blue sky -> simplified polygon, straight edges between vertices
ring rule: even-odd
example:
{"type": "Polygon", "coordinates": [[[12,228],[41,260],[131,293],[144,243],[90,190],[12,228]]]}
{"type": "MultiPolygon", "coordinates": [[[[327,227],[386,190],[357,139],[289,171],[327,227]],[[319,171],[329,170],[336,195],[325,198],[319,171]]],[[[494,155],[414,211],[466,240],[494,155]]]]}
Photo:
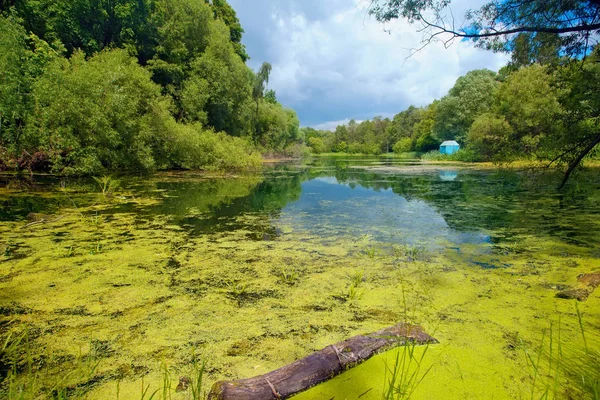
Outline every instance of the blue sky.
{"type": "MultiPolygon", "coordinates": [[[[422,37],[415,26],[399,21],[383,26],[367,14],[368,0],[228,0],[236,11],[245,31],[243,41],[252,59],[247,63],[256,70],[265,60],[274,65],[269,86],[277,92],[278,100],[283,104],[296,110],[302,125],[326,129],[351,119],[364,120],[380,115],[388,118],[412,105],[423,106],[446,94],[458,77],[473,69],[485,68],[497,70],[509,61],[506,54],[496,54],[475,48],[472,43],[457,41],[447,49],[440,43],[432,44],[409,58],[410,49],[419,48],[422,37]]],[[[465,9],[478,7],[482,1],[453,1],[454,15],[463,15],[465,9]]]]}

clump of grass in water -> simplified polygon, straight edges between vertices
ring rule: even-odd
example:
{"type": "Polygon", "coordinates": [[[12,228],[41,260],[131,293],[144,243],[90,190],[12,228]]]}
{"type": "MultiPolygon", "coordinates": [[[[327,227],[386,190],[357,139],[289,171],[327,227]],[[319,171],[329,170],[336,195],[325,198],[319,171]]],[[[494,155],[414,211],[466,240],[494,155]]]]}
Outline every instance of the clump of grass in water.
{"type": "Polygon", "coordinates": [[[90,255],[94,255],[99,254],[103,252],[103,246],[101,242],[99,240],[97,243],[92,245],[89,252],[90,255]]]}
{"type": "Polygon", "coordinates": [[[245,283],[240,283],[236,284],[232,283],[226,283],[227,289],[227,296],[237,301],[239,307],[243,302],[246,298],[248,294],[248,285],[245,283]]]}
{"type": "Polygon", "coordinates": [[[291,267],[287,268],[288,267],[282,267],[280,273],[280,277],[283,283],[288,284],[286,285],[292,286],[296,284],[299,278],[299,275],[295,268],[291,267]]]}
{"type": "Polygon", "coordinates": [[[600,352],[589,350],[585,333],[583,318],[576,302],[578,321],[584,345],[582,350],[570,345],[565,347],[562,342],[560,320],[557,330],[551,324],[549,329],[543,331],[539,347],[534,354],[525,349],[526,360],[532,371],[531,376],[532,380],[531,385],[530,400],[536,399],[545,400],[562,398],[564,390],[573,391],[573,384],[576,390],[581,390],[580,395],[596,400],[600,400],[600,352]]]}
{"type": "Polygon", "coordinates": [[[378,252],[376,247],[372,246],[370,246],[365,249],[365,253],[368,258],[373,259],[376,257],[378,252]]]}
{"type": "Polygon", "coordinates": [[[0,350],[0,361],[6,363],[9,368],[5,382],[4,387],[0,387],[0,396],[9,400],[25,400],[41,398],[51,398],[57,400],[65,400],[69,398],[79,398],[85,394],[86,390],[85,385],[70,385],[69,381],[88,382],[92,380],[100,363],[100,359],[93,351],[84,356],[81,351],[75,361],[75,366],[50,387],[43,387],[34,366],[29,330],[27,328],[22,334],[16,334],[14,330],[8,334],[0,350]]]}
{"type": "Polygon", "coordinates": [[[72,245],[67,248],[66,249],[64,257],[67,258],[73,257],[75,254],[74,250],[74,246],[72,245]]]}
{"type": "Polygon", "coordinates": [[[350,281],[350,286],[346,289],[341,291],[338,295],[334,296],[336,298],[343,301],[352,301],[361,299],[364,294],[364,289],[361,289],[362,284],[364,281],[364,272],[357,272],[347,277],[350,281]]]}
{"type": "Polygon", "coordinates": [[[105,197],[111,197],[120,185],[119,181],[109,176],[103,176],[101,177],[94,177],[95,182],[96,181],[105,197]]]}
{"type": "Polygon", "coordinates": [[[405,244],[401,245],[394,246],[394,252],[397,257],[404,257],[411,261],[417,260],[423,253],[425,249],[421,246],[405,244]]]}
{"type": "MultiPolygon", "coordinates": [[[[192,400],[202,400],[206,399],[206,393],[202,392],[202,387],[206,365],[204,361],[201,362],[195,355],[192,362],[192,369],[191,374],[192,378],[182,377],[178,383],[177,387],[173,389],[173,383],[169,369],[165,361],[161,365],[162,382],[161,386],[150,393],[150,385],[145,385],[142,377],[140,400],[171,400],[173,392],[184,391],[190,391],[192,400]]],[[[117,388],[117,400],[119,400],[118,393],[118,385],[117,388]]]]}
{"type": "Polygon", "coordinates": [[[424,360],[428,351],[429,345],[424,345],[422,353],[418,354],[417,349],[418,346],[413,342],[397,349],[393,364],[390,366],[386,361],[385,368],[385,376],[382,400],[406,400],[410,399],[414,392],[426,377],[431,370],[432,366],[422,371],[424,360]]]}
{"type": "Polygon", "coordinates": [[[365,272],[359,271],[358,271],[353,274],[349,276],[350,281],[352,285],[356,287],[360,287],[365,280],[364,273],[365,272]]]}

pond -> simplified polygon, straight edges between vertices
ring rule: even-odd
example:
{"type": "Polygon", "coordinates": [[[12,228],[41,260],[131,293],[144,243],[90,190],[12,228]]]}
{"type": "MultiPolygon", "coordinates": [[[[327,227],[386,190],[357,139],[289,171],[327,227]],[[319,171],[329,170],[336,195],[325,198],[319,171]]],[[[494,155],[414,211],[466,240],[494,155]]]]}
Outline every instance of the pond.
{"type": "MultiPolygon", "coordinates": [[[[217,380],[246,378],[266,373],[351,336],[373,332],[401,321],[419,324],[441,343],[414,349],[420,363],[407,363],[402,376],[409,382],[395,398],[443,399],[540,397],[548,389],[559,398],[591,398],[600,377],[600,292],[577,277],[600,271],[600,175],[596,169],[583,172],[562,192],[555,189],[561,175],[553,172],[514,171],[457,164],[430,164],[380,157],[326,158],[269,166],[259,175],[217,176],[193,173],[160,173],[152,177],[120,177],[118,187],[104,192],[99,182],[45,177],[26,182],[5,176],[0,181],[0,397],[46,397],[143,399],[157,391],[155,398],[192,399],[192,390],[166,393],[164,386],[176,387],[181,376],[195,378],[199,363],[206,365],[202,385],[204,392],[217,380]],[[578,288],[590,296],[579,300],[557,298],[557,293],[578,288]]],[[[390,351],[297,397],[303,399],[381,399],[398,351],[390,351]]]]}

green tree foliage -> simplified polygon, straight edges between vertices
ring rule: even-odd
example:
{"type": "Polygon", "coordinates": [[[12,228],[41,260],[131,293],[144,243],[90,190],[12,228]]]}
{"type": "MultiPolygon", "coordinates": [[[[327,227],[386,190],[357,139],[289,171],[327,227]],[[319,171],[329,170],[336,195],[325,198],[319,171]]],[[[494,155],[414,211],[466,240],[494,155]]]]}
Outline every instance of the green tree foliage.
{"type": "Polygon", "coordinates": [[[263,135],[259,121],[259,110],[260,102],[264,97],[267,83],[268,85],[269,78],[272,68],[271,64],[264,62],[261,66],[258,71],[254,77],[252,84],[252,97],[256,104],[255,123],[255,140],[262,140],[261,136],[263,135]]]}
{"type": "Polygon", "coordinates": [[[396,114],[393,119],[389,124],[387,128],[387,134],[392,143],[396,143],[403,138],[414,138],[414,127],[416,123],[420,122],[423,112],[422,108],[418,108],[411,105],[408,109],[396,114]]]}
{"type": "Polygon", "coordinates": [[[106,169],[135,169],[148,170],[156,166],[152,147],[163,133],[156,130],[153,113],[167,114],[168,102],[161,96],[160,87],[151,81],[150,73],[143,68],[123,50],[102,51],[87,62],[83,53],[75,53],[70,60],[60,59],[50,65],[44,75],[35,83],[33,93],[35,111],[28,125],[27,148],[43,150],[49,154],[56,170],[66,170],[70,172],[91,174],[106,169]]]}
{"type": "Polygon", "coordinates": [[[319,137],[314,136],[309,138],[308,137],[307,143],[308,145],[311,149],[314,154],[320,154],[326,152],[326,148],[323,139],[319,137]]]}
{"type": "Polygon", "coordinates": [[[153,32],[155,27],[150,23],[153,4],[150,0],[123,0],[101,1],[73,0],[48,0],[44,1],[28,0],[16,0],[14,4],[19,14],[24,19],[25,28],[49,43],[60,41],[66,48],[70,55],[78,49],[83,50],[87,55],[91,55],[109,46],[118,47],[127,47],[138,55],[142,61],[147,60],[151,55],[152,49],[155,45],[153,32]]]}
{"type": "Polygon", "coordinates": [[[241,136],[250,131],[250,102],[252,73],[235,53],[231,44],[227,41],[228,35],[228,30],[219,20],[212,24],[213,30],[205,52],[191,63],[190,70],[190,78],[185,82],[184,86],[189,83],[206,87],[206,101],[204,96],[200,99],[205,102],[204,111],[206,112],[208,125],[219,131],[224,131],[235,136],[241,136]]]}
{"type": "Polygon", "coordinates": [[[244,31],[234,9],[224,0],[204,0],[208,3],[212,4],[212,8],[214,13],[215,18],[221,19],[226,24],[230,31],[230,39],[234,47],[236,53],[241,57],[244,62],[248,60],[249,58],[244,45],[241,42],[244,31]]]}
{"type": "Polygon", "coordinates": [[[554,86],[550,85],[550,78],[545,68],[536,64],[531,66],[522,68],[508,77],[506,81],[499,87],[496,99],[498,106],[498,113],[504,116],[512,128],[513,134],[508,142],[510,152],[518,154],[534,154],[544,151],[546,142],[552,142],[561,129],[562,112],[558,99],[559,94],[554,86]]]}
{"type": "Polygon", "coordinates": [[[4,146],[16,153],[20,153],[20,138],[23,132],[26,118],[30,111],[30,103],[29,99],[32,79],[27,69],[28,61],[32,55],[27,46],[27,33],[13,16],[7,18],[0,16],[0,141],[0,147],[4,146]]]}
{"type": "Polygon", "coordinates": [[[399,140],[394,144],[393,149],[394,153],[401,154],[401,153],[410,152],[413,148],[413,140],[410,138],[406,137],[399,140]]]}
{"type": "MultiPolygon", "coordinates": [[[[440,40],[447,47],[455,38],[473,40],[478,46],[495,51],[512,52],[512,64],[502,72],[502,80],[513,71],[518,75],[499,93],[500,111],[510,125],[514,139],[511,151],[515,151],[515,143],[524,146],[520,153],[539,155],[552,161],[569,164],[562,187],[577,165],[600,144],[600,135],[598,131],[598,111],[587,105],[595,102],[589,97],[590,92],[580,85],[579,75],[594,79],[593,68],[582,68],[582,60],[593,52],[592,65],[597,63],[598,36],[600,32],[600,0],[514,0],[492,1],[475,10],[467,10],[461,26],[455,22],[450,0],[415,1],[405,0],[371,0],[370,14],[375,16],[381,23],[401,18],[417,25],[417,29],[423,34],[423,46],[440,40]],[[517,68],[530,65],[539,68],[537,64],[551,64],[557,71],[546,75],[547,81],[541,86],[552,90],[548,93],[533,92],[542,95],[538,100],[525,91],[540,74],[539,69],[521,73],[517,68]],[[519,111],[514,98],[523,94],[526,103],[523,111],[519,111]],[[568,71],[574,63],[582,72],[568,71]],[[532,110],[537,105],[550,107],[545,110],[532,110]],[[559,74],[559,84],[552,82],[559,74]],[[557,97],[559,101],[559,111],[556,106],[557,97]],[[578,109],[585,110],[582,116],[578,109]],[[525,121],[518,121],[519,115],[525,121]]],[[[445,110],[460,109],[459,104],[454,98],[454,104],[448,103],[442,105],[441,113],[446,114],[445,110]]],[[[595,82],[588,86],[596,88],[595,82]]]]}
{"type": "Polygon", "coordinates": [[[266,91],[264,95],[264,100],[269,103],[273,104],[277,104],[278,103],[277,100],[276,93],[274,90],[270,89],[266,91]]]}
{"type": "Polygon", "coordinates": [[[467,11],[460,25],[454,18],[454,14],[451,9],[451,0],[412,1],[408,0],[371,0],[370,14],[375,16],[381,23],[401,18],[416,24],[423,37],[424,46],[436,40],[447,44],[454,39],[469,39],[474,41],[481,47],[496,51],[516,51],[520,53],[519,57],[533,58],[538,62],[543,60],[535,58],[536,54],[546,56],[550,53],[549,44],[571,57],[579,57],[589,52],[596,43],[595,38],[600,31],[600,0],[515,0],[493,1],[485,4],[478,9],[467,11]]]}
{"type": "Polygon", "coordinates": [[[32,159],[41,157],[57,171],[91,174],[103,169],[202,168],[218,165],[234,168],[255,163],[254,154],[248,148],[248,138],[252,137],[264,151],[279,151],[298,144],[303,138],[296,113],[278,104],[274,91],[267,89],[270,66],[267,62],[257,75],[243,63],[248,57],[241,41],[243,31],[235,12],[225,0],[119,0],[95,2],[80,0],[16,0],[0,3],[0,157],[4,166],[7,162],[27,168],[34,168],[32,159]],[[219,162],[209,154],[232,155],[239,158],[238,162],[219,162]],[[216,132],[244,138],[236,141],[216,132]],[[207,152],[200,158],[199,151],[207,152]]]}
{"type": "Polygon", "coordinates": [[[484,160],[488,161],[497,159],[506,153],[507,148],[513,148],[509,142],[513,134],[512,128],[503,116],[498,116],[491,113],[486,113],[480,115],[474,122],[470,128],[467,139],[470,148],[484,160]]]}
{"type": "Polygon", "coordinates": [[[440,141],[449,140],[456,140],[464,144],[466,135],[471,125],[478,115],[489,111],[492,104],[494,91],[498,84],[495,73],[489,70],[474,70],[459,78],[453,87],[449,92],[439,103],[437,109],[437,116],[434,131],[436,136],[440,141]]]}

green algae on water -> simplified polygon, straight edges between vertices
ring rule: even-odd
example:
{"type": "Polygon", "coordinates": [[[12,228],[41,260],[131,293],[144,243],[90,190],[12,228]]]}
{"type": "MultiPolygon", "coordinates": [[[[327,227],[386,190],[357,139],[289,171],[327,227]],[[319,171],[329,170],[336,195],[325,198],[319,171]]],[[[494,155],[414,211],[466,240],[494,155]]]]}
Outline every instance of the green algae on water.
{"type": "MultiPolygon", "coordinates": [[[[266,373],[346,338],[404,321],[422,325],[441,342],[427,349],[423,370],[431,369],[411,398],[520,398],[542,393],[553,369],[544,369],[545,379],[534,382],[529,354],[537,354],[543,334],[552,326],[554,343],[563,342],[564,364],[557,385],[558,398],[585,398],[600,372],[593,365],[583,369],[573,360],[585,347],[574,302],[556,298],[557,291],[577,285],[577,275],[600,270],[597,233],[599,202],[596,192],[543,197],[517,177],[471,172],[453,182],[443,182],[435,175],[399,176],[335,168],[319,169],[285,167],[263,177],[158,176],[148,179],[123,179],[121,187],[109,200],[91,186],[81,190],[50,184],[42,196],[68,200],[29,211],[45,215],[32,226],[24,213],[0,223],[0,339],[2,353],[0,394],[19,388],[32,397],[51,398],[62,392],[74,398],[133,398],[142,398],[143,386],[151,393],[163,387],[167,379],[174,390],[181,377],[195,377],[194,360],[204,362],[203,391],[217,380],[246,378],[266,373]],[[358,226],[362,204],[380,204],[384,219],[396,221],[396,225],[358,226]],[[424,210],[431,214],[439,235],[430,243],[431,227],[416,228],[401,214],[424,210]],[[343,192],[327,193],[341,183],[343,192]],[[334,193],[355,196],[347,201],[334,193]]],[[[344,398],[379,399],[384,391],[385,367],[396,356],[392,350],[297,398],[344,398]]],[[[588,349],[594,357],[600,348],[598,291],[579,305],[588,349]]],[[[0,202],[30,195],[28,190],[2,190],[0,202]]],[[[172,398],[191,398],[190,390],[171,393],[172,398]]]]}

